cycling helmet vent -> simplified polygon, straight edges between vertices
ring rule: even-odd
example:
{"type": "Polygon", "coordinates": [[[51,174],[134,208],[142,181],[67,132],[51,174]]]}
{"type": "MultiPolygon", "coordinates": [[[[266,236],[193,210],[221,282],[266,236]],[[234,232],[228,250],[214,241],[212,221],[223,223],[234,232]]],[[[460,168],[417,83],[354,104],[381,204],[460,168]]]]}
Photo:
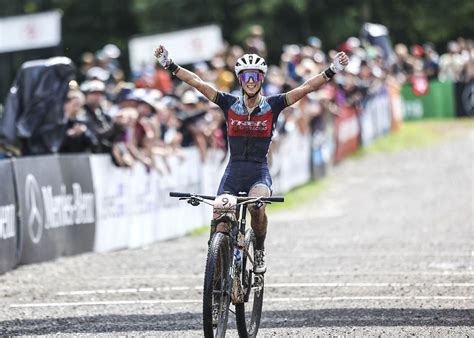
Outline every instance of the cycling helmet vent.
{"type": "Polygon", "coordinates": [[[267,71],[267,65],[264,59],[264,58],[261,57],[255,54],[245,54],[237,60],[235,67],[235,73],[238,77],[240,72],[244,71],[245,70],[256,70],[260,71],[265,75],[267,71]]]}

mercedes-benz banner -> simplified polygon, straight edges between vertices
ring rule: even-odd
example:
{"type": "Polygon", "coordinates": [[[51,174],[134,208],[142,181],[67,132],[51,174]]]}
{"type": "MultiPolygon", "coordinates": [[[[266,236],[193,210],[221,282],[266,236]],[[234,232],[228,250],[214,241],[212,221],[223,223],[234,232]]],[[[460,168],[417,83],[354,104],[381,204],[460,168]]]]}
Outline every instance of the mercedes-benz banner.
{"type": "Polygon", "coordinates": [[[76,226],[69,227],[67,234],[67,241],[70,245],[65,248],[64,255],[71,255],[86,252],[93,251],[94,245],[96,216],[95,209],[95,200],[91,169],[90,166],[89,155],[85,154],[73,154],[71,155],[61,155],[59,159],[61,168],[63,181],[66,191],[66,195],[72,196],[74,205],[76,205],[75,220],[76,226]]]}
{"type": "Polygon", "coordinates": [[[95,227],[95,216],[94,197],[89,162],[81,157],[74,161],[68,158],[63,159],[56,155],[49,156],[27,157],[14,161],[14,169],[20,212],[20,221],[22,232],[22,249],[20,263],[25,264],[50,260],[65,255],[88,251],[92,249],[95,227]],[[74,167],[73,173],[66,173],[74,167]]]}
{"type": "Polygon", "coordinates": [[[17,249],[18,251],[17,241],[18,237],[17,230],[17,226],[14,185],[11,161],[3,159],[5,160],[0,160],[0,218],[0,274],[13,269],[17,263],[18,259],[17,249]]]}

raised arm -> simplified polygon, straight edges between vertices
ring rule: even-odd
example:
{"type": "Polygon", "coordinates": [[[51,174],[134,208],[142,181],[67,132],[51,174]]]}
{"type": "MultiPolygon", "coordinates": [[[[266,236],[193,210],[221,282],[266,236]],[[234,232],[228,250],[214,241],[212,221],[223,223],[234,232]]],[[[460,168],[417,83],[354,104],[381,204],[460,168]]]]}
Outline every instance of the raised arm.
{"type": "Polygon", "coordinates": [[[331,79],[335,74],[343,70],[350,60],[344,52],[340,52],[335,55],[334,62],[325,71],[309,79],[299,86],[291,90],[287,94],[287,99],[289,106],[295,103],[301,99],[309,93],[318,89],[325,83],[331,79]]]}
{"type": "Polygon", "coordinates": [[[154,54],[158,61],[164,68],[169,70],[178,78],[191,86],[195,88],[211,101],[215,99],[217,92],[217,90],[205,82],[195,73],[181,67],[174,63],[171,58],[168,57],[168,51],[161,45],[155,49],[154,54]]]}

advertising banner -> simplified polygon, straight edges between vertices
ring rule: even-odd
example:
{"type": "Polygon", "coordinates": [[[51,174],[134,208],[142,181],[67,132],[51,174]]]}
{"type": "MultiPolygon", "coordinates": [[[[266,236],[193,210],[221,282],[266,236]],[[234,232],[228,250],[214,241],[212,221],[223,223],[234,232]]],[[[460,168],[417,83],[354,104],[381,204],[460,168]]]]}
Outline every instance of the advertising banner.
{"type": "Polygon", "coordinates": [[[335,149],[336,144],[335,141],[335,121],[327,116],[319,115],[313,119],[313,127],[311,145],[311,153],[312,179],[315,180],[325,176],[330,166],[334,163],[335,149]]]}
{"type": "Polygon", "coordinates": [[[23,264],[41,262],[57,258],[61,256],[66,238],[65,234],[64,227],[57,225],[63,225],[61,218],[61,213],[53,212],[53,191],[57,193],[61,188],[61,171],[57,156],[43,156],[39,157],[27,157],[18,159],[13,162],[18,198],[18,204],[20,212],[20,222],[22,237],[22,249],[20,262],[23,264]]]}
{"type": "Polygon", "coordinates": [[[168,158],[169,170],[167,174],[160,177],[158,191],[158,221],[159,227],[155,227],[155,240],[160,240],[167,239],[183,235],[190,230],[210,223],[212,212],[212,208],[205,205],[194,207],[175,198],[169,198],[169,192],[172,191],[198,193],[202,191],[203,185],[203,165],[198,151],[196,147],[183,149],[184,157],[173,156],[168,158]]]}
{"type": "Polygon", "coordinates": [[[14,185],[12,165],[10,160],[0,160],[0,180],[1,184],[0,195],[0,274],[13,269],[17,264],[19,256],[19,249],[17,241],[19,240],[18,227],[17,223],[16,208],[14,185]]]}
{"type": "Polygon", "coordinates": [[[0,53],[39,48],[53,47],[59,45],[61,41],[61,10],[28,15],[7,17],[2,17],[0,21],[0,53]]]}
{"type": "Polygon", "coordinates": [[[275,142],[275,147],[272,143],[272,151],[270,167],[270,172],[272,176],[274,194],[281,194],[293,188],[303,184],[309,182],[311,178],[311,133],[301,134],[299,130],[295,130],[286,134],[275,142]]]}
{"type": "Polygon", "coordinates": [[[469,82],[464,83],[460,82],[455,84],[456,111],[456,116],[461,117],[474,117],[474,79],[469,82]]]}
{"type": "Polygon", "coordinates": [[[75,154],[71,155],[61,155],[59,158],[62,176],[62,184],[66,192],[65,196],[69,196],[69,198],[73,198],[76,219],[73,221],[81,226],[71,226],[66,233],[66,241],[68,245],[64,249],[63,255],[72,255],[85,252],[89,252],[93,250],[95,231],[95,199],[93,187],[92,176],[89,160],[89,155],[85,154],[75,154]]]}
{"type": "Polygon", "coordinates": [[[108,155],[92,155],[90,159],[94,187],[96,206],[96,230],[94,247],[94,251],[104,252],[117,249],[122,249],[128,247],[130,221],[129,216],[128,205],[130,190],[133,185],[133,178],[131,170],[124,168],[119,168],[114,165],[108,155]]]}
{"type": "Polygon", "coordinates": [[[167,172],[161,173],[154,171],[147,171],[143,165],[135,164],[132,169],[115,167],[108,155],[93,155],[90,159],[96,199],[97,220],[94,251],[101,252],[141,246],[158,240],[162,240],[184,235],[187,231],[205,224],[206,220],[203,216],[210,216],[212,211],[203,207],[193,207],[175,198],[168,197],[170,191],[190,192],[199,193],[202,187],[202,175],[199,154],[196,148],[183,149],[183,156],[171,156],[167,158],[167,172]]]}
{"type": "Polygon", "coordinates": [[[392,118],[391,116],[390,101],[386,87],[382,87],[375,94],[366,96],[363,100],[362,109],[360,116],[361,140],[363,146],[369,144],[376,138],[391,131],[391,122],[392,118]]]}
{"type": "Polygon", "coordinates": [[[416,96],[410,85],[406,85],[402,88],[402,92],[404,111],[404,119],[409,120],[425,118],[447,118],[454,117],[455,102],[454,95],[454,88],[453,83],[447,82],[431,81],[429,84],[428,94],[421,96],[416,96]]]}
{"type": "Polygon", "coordinates": [[[202,165],[202,188],[201,190],[203,194],[212,195],[216,194],[222,177],[229,160],[229,153],[225,154],[224,151],[215,149],[210,149],[206,155],[206,159],[202,165]]]}
{"type": "Polygon", "coordinates": [[[205,26],[171,32],[132,38],[129,42],[129,48],[130,64],[132,71],[137,72],[141,71],[144,65],[153,65],[156,61],[152,51],[161,44],[167,48],[174,61],[178,64],[189,64],[201,61],[207,61],[213,58],[224,47],[221,29],[218,25],[208,25],[205,26]]]}
{"type": "MultiPolygon", "coordinates": [[[[339,113],[340,114],[336,119],[336,145],[335,162],[338,163],[344,159],[345,157],[354,152],[358,149],[359,145],[359,141],[360,129],[356,110],[352,107],[346,106],[340,108],[339,113]]],[[[371,123],[369,127],[372,127],[371,123]]]]}
{"type": "MultiPolygon", "coordinates": [[[[94,200],[94,195],[81,185],[79,180],[70,185],[64,181],[59,156],[51,155],[49,156],[28,157],[17,159],[13,163],[20,213],[20,221],[22,237],[22,249],[20,263],[25,264],[45,261],[54,259],[60,256],[81,251],[81,246],[74,246],[69,241],[74,235],[78,235],[82,238],[90,238],[89,231],[95,220],[93,204],[94,200]]],[[[87,175],[86,171],[80,175],[87,175]]],[[[89,247],[90,243],[83,246],[89,247]]]]}

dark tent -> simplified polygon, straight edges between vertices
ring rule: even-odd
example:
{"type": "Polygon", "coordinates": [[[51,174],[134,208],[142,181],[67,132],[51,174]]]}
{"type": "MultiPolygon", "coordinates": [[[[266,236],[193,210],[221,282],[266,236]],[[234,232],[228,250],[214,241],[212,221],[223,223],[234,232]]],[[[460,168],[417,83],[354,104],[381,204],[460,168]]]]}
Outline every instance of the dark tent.
{"type": "Polygon", "coordinates": [[[13,145],[19,147],[23,155],[54,153],[58,151],[62,141],[65,127],[65,120],[63,108],[69,88],[69,82],[75,78],[75,68],[71,60],[65,57],[56,57],[45,60],[29,61],[23,64],[7,97],[3,114],[0,118],[0,144],[13,145]]]}

